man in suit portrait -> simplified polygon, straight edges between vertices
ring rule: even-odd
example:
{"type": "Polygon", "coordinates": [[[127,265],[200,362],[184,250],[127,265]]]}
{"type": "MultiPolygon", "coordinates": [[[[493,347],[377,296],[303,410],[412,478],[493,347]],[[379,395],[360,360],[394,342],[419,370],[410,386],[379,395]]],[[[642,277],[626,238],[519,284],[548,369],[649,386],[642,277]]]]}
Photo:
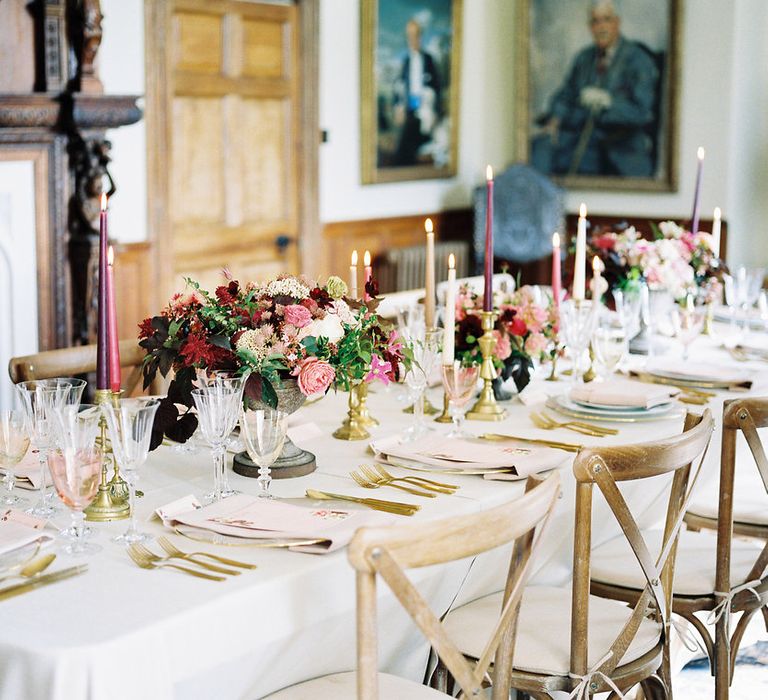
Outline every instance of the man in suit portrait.
{"type": "Polygon", "coordinates": [[[534,141],[531,159],[540,170],[559,175],[653,177],[656,166],[660,73],[654,54],[642,44],[627,38],[621,32],[621,22],[617,0],[594,0],[589,8],[588,23],[594,42],[577,53],[562,84],[551,98],[547,112],[536,120],[544,130],[534,141]]]}
{"type": "Polygon", "coordinates": [[[419,151],[432,140],[433,131],[442,116],[440,78],[434,58],[421,47],[421,26],[414,18],[406,23],[407,52],[404,57],[394,94],[394,123],[401,129],[394,160],[394,165],[401,166],[413,165],[419,162],[419,151]]]}

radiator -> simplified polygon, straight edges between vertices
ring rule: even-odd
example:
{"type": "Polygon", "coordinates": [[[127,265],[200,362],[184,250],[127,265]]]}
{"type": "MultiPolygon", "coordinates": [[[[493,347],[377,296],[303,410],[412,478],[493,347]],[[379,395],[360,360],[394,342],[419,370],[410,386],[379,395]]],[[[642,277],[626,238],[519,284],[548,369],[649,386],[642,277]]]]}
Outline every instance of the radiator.
{"type": "MultiPolygon", "coordinates": [[[[382,293],[421,288],[425,287],[426,245],[417,245],[390,250],[374,259],[375,275],[382,293]]],[[[460,241],[449,241],[435,243],[436,283],[447,279],[447,262],[449,253],[453,253],[456,259],[457,279],[468,275],[470,246],[468,242],[460,241]]]]}

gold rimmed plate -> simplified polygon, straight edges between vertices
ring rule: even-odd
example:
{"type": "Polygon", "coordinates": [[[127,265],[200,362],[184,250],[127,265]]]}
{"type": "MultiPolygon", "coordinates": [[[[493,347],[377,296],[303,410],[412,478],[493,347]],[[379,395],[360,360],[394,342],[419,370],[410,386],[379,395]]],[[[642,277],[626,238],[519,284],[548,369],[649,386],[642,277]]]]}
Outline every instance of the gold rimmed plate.
{"type": "Polygon", "coordinates": [[[622,423],[645,422],[678,418],[683,414],[682,410],[674,404],[667,404],[642,411],[633,410],[627,411],[597,411],[588,409],[573,402],[566,396],[559,396],[549,398],[545,406],[563,415],[573,418],[603,422],[618,422],[622,423]]]}
{"type": "Polygon", "coordinates": [[[175,533],[186,538],[199,542],[225,546],[235,546],[261,548],[285,548],[323,544],[329,541],[322,538],[284,538],[262,539],[238,537],[219,533],[209,530],[186,525],[178,525],[173,528],[175,533]]]}

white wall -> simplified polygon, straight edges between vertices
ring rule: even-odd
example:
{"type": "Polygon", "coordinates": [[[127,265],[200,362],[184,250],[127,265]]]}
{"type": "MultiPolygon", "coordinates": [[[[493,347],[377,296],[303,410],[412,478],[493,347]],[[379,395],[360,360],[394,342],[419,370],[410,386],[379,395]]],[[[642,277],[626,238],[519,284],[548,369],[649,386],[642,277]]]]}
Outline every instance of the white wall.
{"type": "MultiPolygon", "coordinates": [[[[768,262],[768,238],[759,227],[768,220],[768,86],[768,3],[763,0],[689,0],[683,2],[679,166],[679,192],[669,193],[570,192],[566,198],[569,211],[576,211],[579,201],[587,200],[591,211],[602,214],[690,217],[698,145],[707,150],[702,195],[702,214],[708,217],[715,206],[721,206],[731,227],[729,257],[736,261],[768,262]]],[[[499,169],[513,160],[513,130],[515,19],[514,0],[465,0],[462,57],[459,160],[457,177],[451,179],[361,186],[360,182],[359,61],[359,0],[321,0],[320,125],[329,132],[329,142],[320,147],[320,218],[324,222],[411,214],[470,205],[472,188],[482,181],[486,162],[499,169]]],[[[141,94],[144,90],[142,0],[103,0],[105,39],[100,55],[102,79],[108,92],[141,94]]],[[[143,123],[111,132],[117,193],[112,204],[111,232],[122,241],[140,240],[146,237],[146,143],[143,123]]]]}

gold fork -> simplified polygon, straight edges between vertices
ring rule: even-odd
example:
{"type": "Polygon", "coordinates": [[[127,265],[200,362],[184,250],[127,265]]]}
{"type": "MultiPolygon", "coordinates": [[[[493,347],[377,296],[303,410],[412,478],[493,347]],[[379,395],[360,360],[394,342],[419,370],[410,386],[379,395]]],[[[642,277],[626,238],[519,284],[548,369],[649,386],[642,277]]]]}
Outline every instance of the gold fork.
{"type": "Polygon", "coordinates": [[[170,559],[181,559],[186,560],[208,570],[227,575],[240,575],[241,571],[235,570],[211,563],[189,559],[183,553],[180,555],[170,553],[164,557],[156,554],[141,543],[135,543],[136,549],[142,553],[148,558],[154,561],[166,561],[170,559]]]}
{"type": "MultiPolygon", "coordinates": [[[[396,482],[403,481],[410,488],[420,489],[430,493],[432,498],[438,494],[446,494],[453,493],[452,490],[428,484],[405,480],[389,475],[384,475],[362,463],[359,467],[365,477],[370,481],[376,484],[397,486],[396,482]]],[[[420,491],[417,495],[422,495],[420,491]]]]}
{"type": "MultiPolygon", "coordinates": [[[[575,425],[591,430],[604,433],[608,435],[618,435],[620,430],[613,428],[597,425],[587,421],[575,420],[568,421],[575,425]]],[[[554,423],[558,422],[557,417],[553,416],[545,411],[541,411],[541,415],[546,419],[554,423]]]]}
{"type": "Polygon", "coordinates": [[[214,581],[225,581],[226,577],[208,574],[175,564],[169,561],[155,561],[151,560],[135,549],[135,545],[129,545],[127,551],[129,556],[140,568],[147,569],[172,568],[193,576],[214,581]]]}
{"type": "Polygon", "coordinates": [[[420,509],[420,505],[369,498],[362,498],[343,494],[339,494],[311,489],[306,489],[306,496],[311,499],[326,500],[340,500],[363,504],[376,510],[407,516],[412,516],[420,509]]]}
{"type": "Polygon", "coordinates": [[[538,427],[545,430],[553,430],[557,428],[565,428],[584,435],[599,437],[605,437],[606,433],[596,430],[578,425],[571,421],[565,422],[557,422],[535,412],[530,413],[531,421],[538,427]]]}
{"type": "Polygon", "coordinates": [[[437,494],[408,487],[382,480],[376,481],[372,479],[368,479],[364,476],[353,469],[349,474],[359,486],[369,489],[375,489],[387,486],[401,490],[412,495],[421,496],[431,498],[435,498],[437,494]]]}
{"type": "Polygon", "coordinates": [[[206,557],[227,565],[238,567],[245,569],[257,569],[256,565],[227,558],[212,553],[204,552],[185,552],[177,548],[170,540],[163,536],[157,537],[157,542],[160,546],[168,555],[186,559],[199,564],[206,565],[202,562],[197,561],[194,557],[206,557]]]}
{"type": "MultiPolygon", "coordinates": [[[[460,487],[457,485],[440,482],[422,477],[414,476],[396,477],[387,471],[384,467],[375,462],[372,466],[383,478],[393,481],[400,481],[425,488],[434,490],[443,493],[453,494],[460,487]]],[[[366,474],[366,467],[361,464],[361,468],[366,474]]]]}

